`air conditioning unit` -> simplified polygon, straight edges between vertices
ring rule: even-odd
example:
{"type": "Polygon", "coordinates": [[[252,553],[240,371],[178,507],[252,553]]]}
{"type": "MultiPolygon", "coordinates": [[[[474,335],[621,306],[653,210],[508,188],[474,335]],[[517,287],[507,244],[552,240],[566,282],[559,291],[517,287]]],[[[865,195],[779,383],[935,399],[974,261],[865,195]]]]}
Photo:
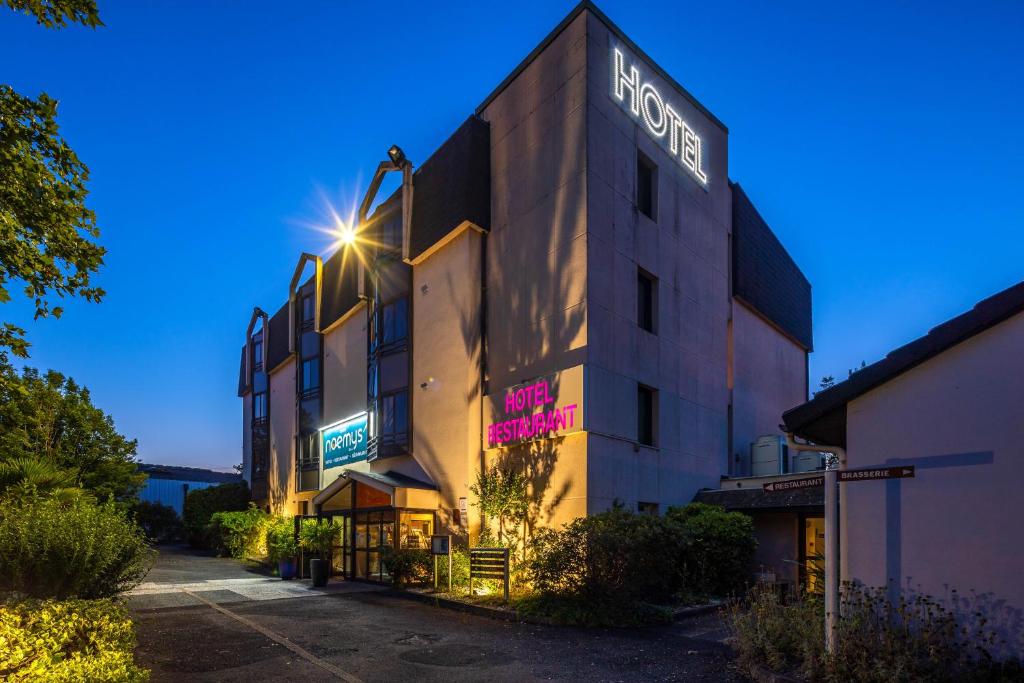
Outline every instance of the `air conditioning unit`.
{"type": "Polygon", "coordinates": [[[751,476],[766,476],[784,474],[788,473],[788,449],[785,439],[780,435],[768,435],[759,437],[756,441],[751,444],[750,448],[751,476]]]}
{"type": "Polygon", "coordinates": [[[794,454],[792,458],[792,465],[791,472],[798,473],[822,470],[825,468],[825,455],[822,453],[805,451],[801,451],[794,454]]]}

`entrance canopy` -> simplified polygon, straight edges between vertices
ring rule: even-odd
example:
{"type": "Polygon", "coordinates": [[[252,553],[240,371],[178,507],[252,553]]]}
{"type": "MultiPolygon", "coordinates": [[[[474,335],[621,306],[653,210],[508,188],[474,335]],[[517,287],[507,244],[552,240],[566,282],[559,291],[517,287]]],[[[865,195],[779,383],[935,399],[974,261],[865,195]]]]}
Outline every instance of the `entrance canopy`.
{"type": "Polygon", "coordinates": [[[394,471],[382,473],[348,470],[344,470],[340,476],[313,498],[314,508],[318,510],[340,510],[358,508],[388,506],[400,508],[412,508],[434,510],[439,506],[438,487],[431,483],[424,482],[394,471]]]}

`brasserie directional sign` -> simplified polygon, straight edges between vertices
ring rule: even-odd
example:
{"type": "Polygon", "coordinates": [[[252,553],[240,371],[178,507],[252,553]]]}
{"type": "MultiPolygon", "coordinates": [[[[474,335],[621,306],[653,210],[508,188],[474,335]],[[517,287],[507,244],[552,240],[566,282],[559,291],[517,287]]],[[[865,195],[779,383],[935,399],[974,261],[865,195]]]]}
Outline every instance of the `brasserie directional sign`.
{"type": "Polygon", "coordinates": [[[843,482],[901,478],[913,478],[915,475],[915,466],[901,466],[899,467],[865,468],[849,470],[840,470],[837,472],[838,476],[838,481],[843,482]]]}
{"type": "Polygon", "coordinates": [[[769,492],[784,491],[824,485],[824,478],[821,474],[813,476],[781,481],[777,481],[763,484],[763,490],[769,492]]]}

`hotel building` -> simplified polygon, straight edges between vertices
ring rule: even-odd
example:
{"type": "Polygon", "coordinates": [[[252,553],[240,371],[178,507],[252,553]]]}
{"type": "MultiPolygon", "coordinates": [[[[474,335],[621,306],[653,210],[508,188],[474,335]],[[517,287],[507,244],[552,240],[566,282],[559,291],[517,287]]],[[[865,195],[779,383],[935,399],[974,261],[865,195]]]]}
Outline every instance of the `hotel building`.
{"type": "Polygon", "coordinates": [[[403,172],[403,185],[359,225],[359,240],[324,259],[301,255],[284,303],[270,314],[255,308],[243,347],[238,391],[243,400],[244,475],[258,504],[276,512],[328,516],[345,529],[334,570],[351,578],[384,579],[379,547],[418,545],[433,532],[476,539],[481,523],[470,488],[480,471],[497,463],[526,473],[533,498],[529,525],[555,525],[620,504],[653,514],[691,501],[700,488],[717,488],[723,475],[744,474],[751,442],[777,432],[780,414],[807,398],[807,355],[812,346],[810,285],[738,184],[728,178],[728,129],[588,1],[576,7],[431,156],[413,169],[399,151],[381,169],[403,172]]]}

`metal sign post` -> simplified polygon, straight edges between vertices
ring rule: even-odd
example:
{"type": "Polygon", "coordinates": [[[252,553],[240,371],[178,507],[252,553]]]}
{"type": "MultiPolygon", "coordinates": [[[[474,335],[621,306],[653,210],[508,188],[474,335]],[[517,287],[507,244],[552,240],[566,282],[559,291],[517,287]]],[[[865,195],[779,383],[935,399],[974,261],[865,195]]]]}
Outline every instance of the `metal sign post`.
{"type": "Polygon", "coordinates": [[[835,649],[835,629],[839,611],[839,523],[839,487],[837,483],[898,478],[911,478],[915,476],[915,466],[863,468],[849,470],[843,469],[847,463],[846,450],[841,447],[797,442],[792,433],[786,433],[787,443],[790,450],[826,453],[836,456],[834,464],[821,475],[779,482],[764,485],[764,491],[779,491],[817,485],[820,480],[824,485],[825,551],[825,623],[826,651],[831,654],[835,649]]]}
{"type": "Polygon", "coordinates": [[[447,592],[451,594],[452,586],[452,559],[450,539],[450,535],[431,535],[431,553],[433,557],[434,580],[433,580],[435,592],[439,588],[438,575],[438,560],[439,556],[447,556],[448,562],[448,567],[447,592]]]}

